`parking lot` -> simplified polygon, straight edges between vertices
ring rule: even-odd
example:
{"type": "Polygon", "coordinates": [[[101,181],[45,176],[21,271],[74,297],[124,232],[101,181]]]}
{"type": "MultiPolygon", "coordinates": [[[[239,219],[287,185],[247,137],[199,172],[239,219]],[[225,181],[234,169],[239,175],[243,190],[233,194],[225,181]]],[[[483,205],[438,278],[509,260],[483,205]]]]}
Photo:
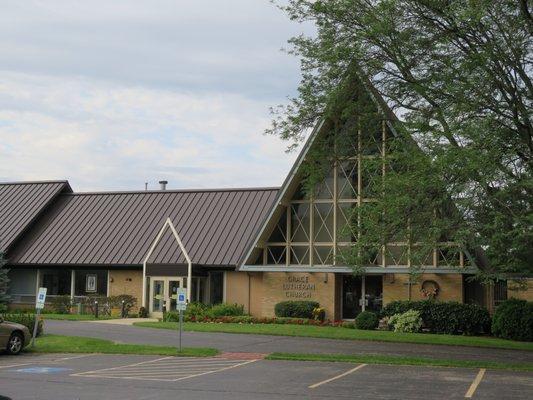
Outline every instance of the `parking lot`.
{"type": "Polygon", "coordinates": [[[412,399],[442,398],[453,399],[473,398],[486,399],[533,399],[533,374],[519,372],[471,369],[441,368],[313,362],[275,361],[262,360],[261,355],[232,353],[210,358],[202,358],[120,355],[36,355],[26,354],[18,357],[0,356],[0,395],[15,399],[159,399],[171,397],[198,399],[343,398],[412,399]]]}

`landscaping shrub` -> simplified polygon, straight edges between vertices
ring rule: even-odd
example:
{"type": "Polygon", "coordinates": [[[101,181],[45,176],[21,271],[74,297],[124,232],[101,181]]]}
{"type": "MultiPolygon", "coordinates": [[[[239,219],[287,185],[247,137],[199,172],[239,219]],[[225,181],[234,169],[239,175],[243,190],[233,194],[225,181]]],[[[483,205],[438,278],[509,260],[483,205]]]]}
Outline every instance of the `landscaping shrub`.
{"type": "Polygon", "coordinates": [[[399,300],[391,302],[384,307],[382,309],[380,313],[380,317],[390,317],[396,314],[402,314],[409,310],[413,309],[417,309],[417,303],[421,303],[420,302],[405,300],[399,300]]]}
{"type": "Polygon", "coordinates": [[[72,300],[70,296],[71,295],[60,295],[62,296],[51,297],[50,306],[50,307],[54,313],[61,314],[69,314],[71,309],[72,304],[72,300]]]}
{"type": "Polygon", "coordinates": [[[191,303],[187,305],[187,308],[184,314],[184,317],[186,321],[193,321],[200,320],[206,317],[207,315],[207,310],[209,309],[209,305],[197,302],[191,302],[191,303]]]}
{"type": "MultiPolygon", "coordinates": [[[[27,327],[32,335],[33,332],[36,315],[32,313],[14,312],[9,313],[2,314],[5,321],[13,322],[18,323],[27,327]]],[[[38,323],[37,336],[39,336],[43,333],[44,329],[44,324],[42,319],[39,319],[38,323]]]]}
{"type": "Polygon", "coordinates": [[[409,310],[404,313],[398,314],[393,315],[389,320],[389,324],[393,327],[395,332],[404,332],[408,333],[419,332],[423,324],[420,312],[415,310],[409,310]]]}
{"type": "Polygon", "coordinates": [[[364,311],[359,313],[355,319],[354,324],[355,324],[355,328],[365,330],[371,330],[375,329],[378,325],[379,319],[378,321],[378,317],[375,313],[368,311],[364,311]]]}
{"type": "Polygon", "coordinates": [[[90,295],[92,296],[82,297],[78,299],[84,314],[95,314],[95,310],[96,306],[95,302],[98,301],[98,307],[99,315],[111,315],[111,308],[109,305],[107,297],[99,295],[90,295]]]}
{"type": "Polygon", "coordinates": [[[325,309],[321,307],[317,307],[313,309],[313,317],[315,320],[324,321],[326,313],[325,314],[325,309]]]}
{"type": "Polygon", "coordinates": [[[221,303],[212,306],[208,311],[208,315],[213,318],[225,316],[240,316],[244,315],[244,305],[233,304],[221,303]]]}
{"type": "Polygon", "coordinates": [[[319,303],[314,301],[286,301],[275,304],[275,315],[278,317],[302,318],[306,318],[310,319],[313,318],[313,310],[319,307],[319,303]]]}
{"type": "Polygon", "coordinates": [[[465,334],[472,335],[490,332],[490,316],[487,310],[479,306],[472,304],[464,304],[456,302],[439,302],[431,300],[424,300],[422,301],[398,301],[392,302],[383,308],[381,312],[381,317],[390,317],[396,314],[402,314],[409,310],[414,310],[419,311],[422,319],[424,328],[433,333],[458,334],[465,334]]]}
{"type": "Polygon", "coordinates": [[[533,302],[527,302],[526,300],[510,299],[503,302],[496,308],[492,322],[492,331],[495,336],[507,339],[526,341],[533,341],[533,302]]]}
{"type": "Polygon", "coordinates": [[[124,307],[125,315],[128,315],[132,308],[134,308],[137,302],[136,298],[130,295],[122,294],[123,295],[111,296],[107,298],[108,305],[112,308],[117,308],[122,310],[122,303],[124,300],[124,307]]]}
{"type": "Polygon", "coordinates": [[[179,312],[175,311],[168,311],[163,314],[163,321],[166,322],[179,322],[179,312]]]}
{"type": "Polygon", "coordinates": [[[381,330],[386,331],[390,330],[390,325],[389,321],[390,317],[384,317],[380,319],[378,323],[378,330],[381,330]]]}
{"type": "Polygon", "coordinates": [[[148,316],[148,310],[144,307],[140,307],[138,313],[138,317],[141,318],[147,318],[148,316]]]}

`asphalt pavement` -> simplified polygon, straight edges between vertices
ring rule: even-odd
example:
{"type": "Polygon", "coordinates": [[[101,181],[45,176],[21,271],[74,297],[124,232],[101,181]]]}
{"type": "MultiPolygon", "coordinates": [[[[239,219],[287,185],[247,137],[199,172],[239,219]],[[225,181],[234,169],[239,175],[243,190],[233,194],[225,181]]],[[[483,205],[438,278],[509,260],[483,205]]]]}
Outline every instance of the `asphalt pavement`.
{"type": "MultiPolygon", "coordinates": [[[[183,347],[211,347],[227,352],[240,352],[263,353],[281,352],[302,353],[333,354],[384,354],[389,355],[445,359],[491,361],[504,362],[533,362],[533,352],[514,350],[452,346],[363,341],[261,335],[193,332],[183,332],[183,347]]],[[[177,345],[178,336],[176,331],[172,330],[97,323],[48,320],[45,324],[45,332],[64,335],[94,337],[125,343],[161,345],[177,345]]]]}
{"type": "Polygon", "coordinates": [[[517,400],[533,398],[533,375],[529,373],[456,368],[439,368],[318,362],[274,361],[244,358],[240,359],[224,355],[207,359],[191,358],[124,355],[40,355],[26,354],[18,357],[0,356],[0,395],[15,400],[38,400],[147,399],[229,399],[233,400],[256,399],[352,399],[356,398],[373,399],[462,399],[466,398],[496,400],[504,399],[517,400]]]}

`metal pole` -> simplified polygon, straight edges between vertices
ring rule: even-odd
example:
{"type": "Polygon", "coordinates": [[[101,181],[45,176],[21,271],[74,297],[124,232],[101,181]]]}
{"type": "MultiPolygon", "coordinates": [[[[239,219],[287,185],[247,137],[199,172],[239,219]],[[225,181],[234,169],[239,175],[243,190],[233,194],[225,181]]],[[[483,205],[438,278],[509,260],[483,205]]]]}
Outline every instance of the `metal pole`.
{"type": "Polygon", "coordinates": [[[179,315],[179,350],[180,354],[182,350],[182,330],[183,316],[183,312],[180,308],[179,315]]]}
{"type": "Polygon", "coordinates": [[[39,321],[39,318],[41,310],[39,307],[36,312],[35,320],[32,338],[32,342],[31,347],[33,348],[35,345],[35,340],[37,333],[39,321]]]}

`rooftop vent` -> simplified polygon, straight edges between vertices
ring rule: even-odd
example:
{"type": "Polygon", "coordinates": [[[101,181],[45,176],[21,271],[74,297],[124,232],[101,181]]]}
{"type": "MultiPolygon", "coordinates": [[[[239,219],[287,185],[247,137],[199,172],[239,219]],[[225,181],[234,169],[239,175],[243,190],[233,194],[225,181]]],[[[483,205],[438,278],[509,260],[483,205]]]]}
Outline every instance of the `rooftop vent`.
{"type": "Polygon", "coordinates": [[[166,186],[168,183],[168,181],[164,180],[160,181],[159,182],[161,190],[166,190],[166,186]]]}

